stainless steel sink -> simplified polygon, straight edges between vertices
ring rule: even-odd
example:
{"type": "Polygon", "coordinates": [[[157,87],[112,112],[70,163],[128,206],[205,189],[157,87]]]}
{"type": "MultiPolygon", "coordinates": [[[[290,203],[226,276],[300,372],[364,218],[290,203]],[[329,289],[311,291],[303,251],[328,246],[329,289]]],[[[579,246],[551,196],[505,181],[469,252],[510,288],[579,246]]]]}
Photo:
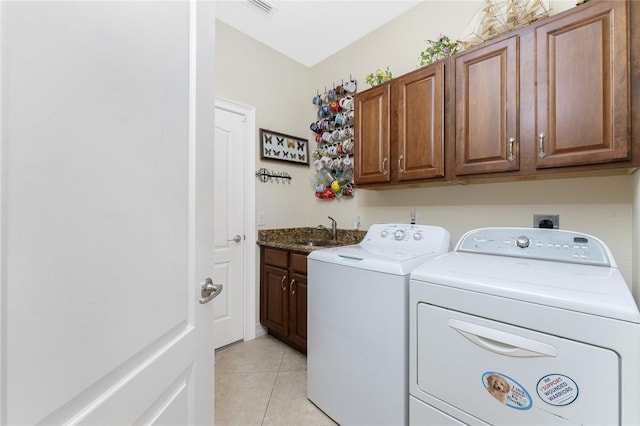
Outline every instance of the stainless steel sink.
{"type": "Polygon", "coordinates": [[[327,240],[300,240],[295,242],[298,244],[308,246],[330,246],[337,245],[337,241],[327,240]]]}

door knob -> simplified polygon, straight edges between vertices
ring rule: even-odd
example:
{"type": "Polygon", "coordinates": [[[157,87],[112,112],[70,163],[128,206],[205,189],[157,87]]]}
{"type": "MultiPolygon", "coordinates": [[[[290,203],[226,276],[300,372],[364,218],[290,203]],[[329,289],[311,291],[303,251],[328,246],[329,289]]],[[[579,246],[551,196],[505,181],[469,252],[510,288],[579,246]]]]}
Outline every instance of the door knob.
{"type": "Polygon", "coordinates": [[[237,234],[231,239],[226,240],[229,241],[233,241],[237,243],[241,241],[242,239],[242,237],[238,234],[237,234]]]}
{"type": "Polygon", "coordinates": [[[223,288],[223,284],[214,284],[211,278],[207,278],[202,282],[201,291],[201,297],[202,297],[199,301],[200,304],[205,304],[212,300],[216,297],[222,292],[223,288]]]}

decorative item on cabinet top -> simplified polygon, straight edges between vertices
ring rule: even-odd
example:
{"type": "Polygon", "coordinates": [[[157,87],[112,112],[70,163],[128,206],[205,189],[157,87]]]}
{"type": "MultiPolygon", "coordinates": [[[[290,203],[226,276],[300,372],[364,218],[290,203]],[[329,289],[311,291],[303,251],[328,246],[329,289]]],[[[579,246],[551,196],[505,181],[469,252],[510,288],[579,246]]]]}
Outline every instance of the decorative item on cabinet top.
{"type": "Polygon", "coordinates": [[[393,76],[389,66],[387,66],[386,70],[377,69],[376,72],[366,75],[366,82],[372,87],[377,86],[391,80],[393,76]]]}
{"type": "MultiPolygon", "coordinates": [[[[528,25],[539,20],[549,17],[550,6],[548,1],[540,0],[483,0],[478,10],[470,22],[465,30],[465,35],[461,36],[458,41],[465,50],[505,33],[528,25]]],[[[578,0],[577,5],[585,2],[578,0]]]]}
{"type": "Polygon", "coordinates": [[[322,96],[318,90],[311,102],[317,106],[317,121],[311,122],[310,129],[314,132],[317,147],[311,154],[315,171],[314,182],[315,196],[320,199],[337,199],[353,196],[354,163],[353,165],[354,137],[354,101],[353,96],[357,91],[357,81],[350,76],[349,80],[338,85],[327,91],[326,86],[322,96]]]}
{"type": "Polygon", "coordinates": [[[306,139],[288,135],[260,128],[260,137],[261,159],[268,159],[284,161],[308,165],[309,164],[308,143],[306,139]]]}
{"type": "Polygon", "coordinates": [[[426,49],[420,53],[420,66],[428,65],[453,55],[461,50],[462,46],[458,41],[452,41],[447,35],[440,34],[436,40],[427,40],[425,41],[428,45],[426,49]]]}

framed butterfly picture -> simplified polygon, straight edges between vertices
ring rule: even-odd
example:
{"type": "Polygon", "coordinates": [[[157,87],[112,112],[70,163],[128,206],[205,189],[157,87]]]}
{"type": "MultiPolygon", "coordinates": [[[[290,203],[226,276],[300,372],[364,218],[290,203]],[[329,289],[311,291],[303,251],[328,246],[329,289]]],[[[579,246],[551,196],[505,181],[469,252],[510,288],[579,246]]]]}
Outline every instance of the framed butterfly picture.
{"type": "Polygon", "coordinates": [[[309,159],[308,140],[302,138],[284,134],[260,128],[260,137],[261,159],[279,160],[308,165],[310,160],[309,159]]]}

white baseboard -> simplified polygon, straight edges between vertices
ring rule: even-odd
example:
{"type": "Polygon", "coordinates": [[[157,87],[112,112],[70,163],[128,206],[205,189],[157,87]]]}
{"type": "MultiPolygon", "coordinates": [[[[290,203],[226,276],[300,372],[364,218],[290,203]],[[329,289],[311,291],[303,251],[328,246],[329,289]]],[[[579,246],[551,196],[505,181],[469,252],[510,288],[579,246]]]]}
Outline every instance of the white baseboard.
{"type": "Polygon", "coordinates": [[[255,336],[256,338],[267,334],[267,329],[260,324],[258,322],[255,327],[255,336]]]}

